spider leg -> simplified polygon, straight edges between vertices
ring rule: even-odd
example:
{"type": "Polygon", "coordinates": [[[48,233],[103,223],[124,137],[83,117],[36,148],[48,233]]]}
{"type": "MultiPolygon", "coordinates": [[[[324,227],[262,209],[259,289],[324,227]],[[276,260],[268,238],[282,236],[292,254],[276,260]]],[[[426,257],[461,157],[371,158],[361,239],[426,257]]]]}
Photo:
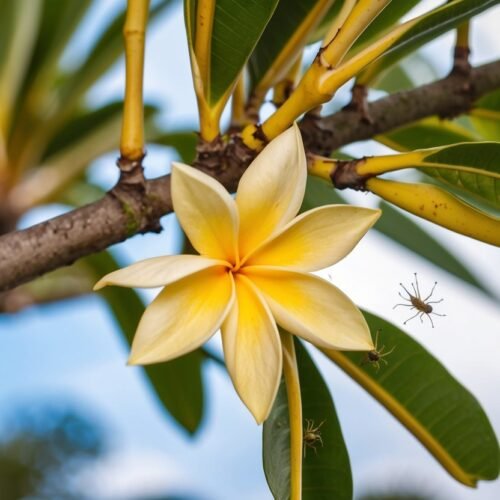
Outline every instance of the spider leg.
{"type": "Polygon", "coordinates": [[[421,296],[420,293],[419,286],[418,282],[417,273],[414,273],[416,286],[417,287],[417,291],[418,295],[416,296],[420,297],[421,296]]]}
{"type": "Polygon", "coordinates": [[[375,341],[375,345],[374,343],[375,350],[377,349],[379,336],[380,330],[377,330],[376,332],[375,341]]]}
{"type": "Polygon", "coordinates": [[[387,366],[388,364],[387,360],[386,360],[381,357],[380,360],[381,361],[387,366]]]}
{"type": "Polygon", "coordinates": [[[410,298],[412,295],[405,287],[401,282],[400,285],[408,295],[410,298]]]}
{"type": "Polygon", "coordinates": [[[403,304],[399,303],[397,304],[392,308],[394,309],[398,306],[409,307],[413,308],[413,305],[411,304],[403,304]]]}
{"type": "Polygon", "coordinates": [[[430,294],[424,299],[424,302],[426,302],[432,295],[437,285],[437,280],[434,284],[434,285],[431,290],[430,294]]]}
{"type": "Polygon", "coordinates": [[[432,327],[433,328],[434,328],[434,324],[430,315],[431,314],[426,314],[426,315],[429,319],[431,323],[432,327]]]}
{"type": "Polygon", "coordinates": [[[395,350],[396,346],[394,345],[390,350],[384,353],[382,357],[388,356],[389,355],[395,350]]]}
{"type": "Polygon", "coordinates": [[[415,287],[415,286],[412,282],[411,285],[414,292],[414,295],[418,298],[420,298],[420,294],[419,293],[415,287]]]}
{"type": "Polygon", "coordinates": [[[426,304],[435,304],[440,303],[444,301],[444,298],[441,299],[437,301],[426,302],[428,303],[426,304]]]}
{"type": "Polygon", "coordinates": [[[410,302],[411,302],[411,300],[405,297],[400,293],[402,292],[398,292],[398,294],[402,299],[407,301],[410,302]]]}
{"type": "Polygon", "coordinates": [[[441,317],[446,317],[446,314],[441,314],[433,312],[432,312],[429,314],[433,314],[441,317]]]}
{"type": "Polygon", "coordinates": [[[426,313],[421,312],[419,318],[421,322],[422,324],[423,322],[423,315],[426,313]]]}
{"type": "Polygon", "coordinates": [[[413,319],[419,315],[420,313],[420,311],[418,311],[415,315],[406,320],[403,324],[405,324],[409,321],[413,319]]]}

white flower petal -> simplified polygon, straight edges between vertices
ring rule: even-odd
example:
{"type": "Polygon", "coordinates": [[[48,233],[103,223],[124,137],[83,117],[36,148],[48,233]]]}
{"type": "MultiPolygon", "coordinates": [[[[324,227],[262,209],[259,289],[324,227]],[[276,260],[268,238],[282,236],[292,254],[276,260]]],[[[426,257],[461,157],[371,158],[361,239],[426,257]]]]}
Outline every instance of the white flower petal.
{"type": "Polygon", "coordinates": [[[194,350],[208,340],[220,327],[234,299],[234,287],[232,275],[224,269],[218,268],[212,268],[188,276],[165,287],[151,304],[147,308],[141,319],[133,341],[131,354],[129,362],[133,364],[148,364],[172,359],[194,350]]]}
{"type": "Polygon", "coordinates": [[[304,213],[290,222],[283,230],[261,246],[246,260],[245,265],[263,265],[270,266],[291,267],[301,271],[316,271],[332,265],[339,261],[348,254],[376,221],[380,215],[381,211],[346,205],[330,205],[317,208],[304,213]]]}
{"type": "Polygon", "coordinates": [[[307,274],[274,267],[254,266],[256,267],[245,267],[243,271],[259,289],[265,298],[278,324],[290,332],[302,337],[310,342],[319,346],[341,350],[358,350],[365,351],[374,349],[369,328],[361,312],[346,295],[326,280],[307,274]]]}
{"type": "Polygon", "coordinates": [[[271,235],[289,222],[297,213],[304,197],[307,174],[306,158],[300,132],[296,124],[281,134],[268,144],[247,169],[239,183],[236,200],[240,216],[240,254],[242,258],[247,255],[271,235]]]}
{"type": "Polygon", "coordinates": [[[228,263],[199,256],[193,255],[173,255],[151,258],[140,261],[122,269],[117,270],[106,275],[95,284],[94,290],[98,290],[106,286],[113,285],[125,287],[129,287],[152,288],[161,286],[165,286],[196,272],[213,267],[227,267],[228,263]]]}
{"type": "Polygon", "coordinates": [[[282,370],[282,355],[281,344],[276,324],[267,305],[253,284],[245,276],[235,275],[236,300],[221,328],[225,359],[227,367],[239,396],[251,412],[258,423],[262,423],[270,413],[279,386],[282,370]]]}
{"type": "Polygon", "coordinates": [[[238,214],[235,203],[224,187],[215,179],[192,167],[174,162],[172,168],[171,187],[173,206],[180,223],[194,248],[202,255],[235,263],[237,261],[238,214]]]}

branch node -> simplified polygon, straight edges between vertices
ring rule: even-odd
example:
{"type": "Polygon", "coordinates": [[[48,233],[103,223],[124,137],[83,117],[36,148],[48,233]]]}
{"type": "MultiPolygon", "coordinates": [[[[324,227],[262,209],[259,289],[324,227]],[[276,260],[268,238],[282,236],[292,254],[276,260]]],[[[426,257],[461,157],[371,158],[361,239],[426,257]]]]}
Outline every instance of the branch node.
{"type": "Polygon", "coordinates": [[[369,112],[368,103],[368,88],[364,85],[359,84],[355,84],[351,91],[352,96],[351,100],[343,109],[347,111],[351,111],[360,114],[360,120],[365,123],[370,125],[374,124],[374,120],[369,112]]]}
{"type": "Polygon", "coordinates": [[[116,163],[120,171],[119,185],[129,185],[140,186],[144,189],[145,182],[144,173],[144,169],[142,164],[145,154],[140,157],[135,159],[121,156],[117,159],[116,163]]]}
{"type": "Polygon", "coordinates": [[[367,191],[365,184],[368,177],[359,175],[356,170],[358,165],[365,162],[365,158],[360,159],[343,161],[337,161],[336,167],[330,175],[334,187],[340,190],[349,188],[358,191],[367,191]]]}

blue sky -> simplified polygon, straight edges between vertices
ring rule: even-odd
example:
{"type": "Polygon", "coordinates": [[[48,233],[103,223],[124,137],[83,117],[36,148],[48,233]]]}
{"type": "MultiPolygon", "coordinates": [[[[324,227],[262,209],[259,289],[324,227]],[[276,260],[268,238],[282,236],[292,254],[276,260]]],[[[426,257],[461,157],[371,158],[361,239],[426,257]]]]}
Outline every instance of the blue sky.
{"type": "MultiPolygon", "coordinates": [[[[270,498],[261,468],[260,430],[237,397],[226,375],[215,365],[205,371],[209,401],[204,428],[194,440],[187,438],[162,412],[147,389],[139,369],[125,366],[127,351],[114,326],[113,320],[97,295],[61,304],[28,310],[18,315],[0,318],[2,341],[0,371],[0,407],[3,412],[19,403],[29,404],[47,398],[66,398],[92,411],[108,427],[112,448],[110,455],[80,477],[81,484],[93,498],[128,499],[147,494],[189,492],[206,499],[230,499],[253,500],[270,498]]],[[[500,405],[496,387],[500,373],[498,358],[500,318],[498,307],[473,289],[464,287],[447,274],[405,253],[375,234],[369,234],[352,254],[330,271],[333,281],[357,303],[400,325],[406,318],[403,311],[393,310],[399,281],[409,281],[416,270],[426,287],[439,280],[438,292],[445,300],[441,309],[448,317],[437,319],[434,331],[416,321],[408,324],[408,331],[433,353],[479,398],[498,433],[500,429],[500,405]]],[[[424,480],[429,492],[438,492],[442,498],[486,500],[500,497],[499,484],[482,484],[478,490],[469,490],[456,484],[390,415],[330,363],[317,359],[331,388],[351,456],[357,492],[368,485],[383,487],[405,481],[419,489],[424,480]]],[[[145,88],[147,97],[165,106],[162,122],[166,127],[196,126],[196,114],[180,7],[158,22],[148,36],[145,88]]],[[[423,221],[425,228],[441,237],[487,283],[500,294],[499,250],[438,229],[423,221]]],[[[117,254],[130,261],[176,251],[174,219],[170,216],[164,218],[166,230],[160,235],[138,236],[114,248],[117,254]]],[[[499,7],[482,16],[473,26],[474,62],[479,63],[499,57],[499,7]]],[[[82,44],[98,31],[103,19],[122,2],[110,0],[99,3],[65,60],[70,65],[78,55],[82,44]]],[[[119,63],[89,97],[96,104],[123,94],[123,65],[119,63]]],[[[427,46],[424,52],[442,76],[448,71],[452,37],[447,36],[427,46]]],[[[92,176],[104,186],[111,187],[116,178],[115,152],[95,162],[92,176]]],[[[160,148],[151,148],[146,161],[149,178],[168,172],[172,153],[160,148]]],[[[56,213],[58,209],[33,212],[25,221],[25,225],[56,213]]],[[[362,154],[383,150],[370,144],[357,144],[352,151],[362,154]]],[[[352,195],[352,200],[367,207],[375,201],[370,196],[352,195]]],[[[221,348],[217,337],[212,342],[214,348],[221,348]]]]}

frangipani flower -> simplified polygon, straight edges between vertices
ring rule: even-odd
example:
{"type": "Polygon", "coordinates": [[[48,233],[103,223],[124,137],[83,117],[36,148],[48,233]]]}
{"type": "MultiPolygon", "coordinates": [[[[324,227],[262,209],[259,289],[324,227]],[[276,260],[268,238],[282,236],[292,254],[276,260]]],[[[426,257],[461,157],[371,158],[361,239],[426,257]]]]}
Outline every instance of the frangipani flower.
{"type": "Polygon", "coordinates": [[[359,310],[346,295],[330,283],[309,273],[334,264],[347,255],[379,217],[379,211],[343,205],[322,206],[296,217],[304,197],[307,171],[305,154],[298,126],[294,126],[273,140],[255,159],[241,178],[235,199],[213,178],[187,165],[173,163],[171,185],[173,206],[182,227],[199,255],[180,255],[151,258],[106,275],[96,284],[95,289],[110,285],[130,287],[164,287],[141,318],[133,343],[130,359],[131,364],[149,364],[173,359],[202,346],[220,327],[226,364],[238,394],[260,424],[267,418],[275,398],[282,372],[282,348],[277,325],[320,347],[344,350],[372,350],[373,345],[368,326],[359,310]]]}

